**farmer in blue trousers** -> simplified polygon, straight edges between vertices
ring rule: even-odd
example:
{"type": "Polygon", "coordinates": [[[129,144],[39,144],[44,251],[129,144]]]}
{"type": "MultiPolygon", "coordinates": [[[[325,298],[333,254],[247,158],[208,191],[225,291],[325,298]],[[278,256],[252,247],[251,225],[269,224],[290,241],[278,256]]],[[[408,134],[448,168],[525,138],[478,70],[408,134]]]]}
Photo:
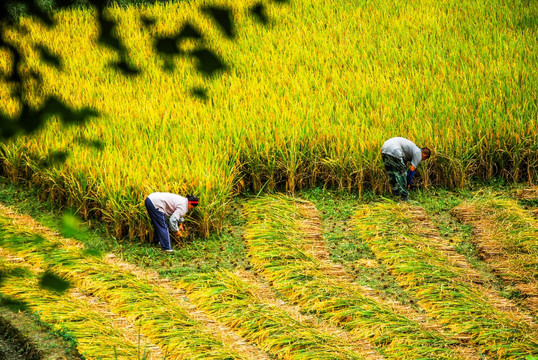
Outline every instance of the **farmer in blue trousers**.
{"type": "Polygon", "coordinates": [[[154,192],[147,196],[145,200],[145,205],[151,220],[155,233],[155,237],[159,242],[163,251],[172,252],[170,238],[169,229],[172,234],[179,237],[184,230],[184,217],[186,213],[198,205],[198,197],[188,194],[186,198],[179,195],[171,193],[154,192]],[[167,223],[167,217],[169,217],[169,221],[167,223]]]}
{"type": "Polygon", "coordinates": [[[389,179],[393,194],[400,197],[404,201],[408,201],[408,194],[417,168],[421,161],[428,159],[430,156],[430,149],[426,148],[420,148],[411,141],[401,137],[395,137],[385,141],[382,147],[382,157],[389,179]],[[407,167],[407,162],[411,163],[408,170],[407,167]]]}

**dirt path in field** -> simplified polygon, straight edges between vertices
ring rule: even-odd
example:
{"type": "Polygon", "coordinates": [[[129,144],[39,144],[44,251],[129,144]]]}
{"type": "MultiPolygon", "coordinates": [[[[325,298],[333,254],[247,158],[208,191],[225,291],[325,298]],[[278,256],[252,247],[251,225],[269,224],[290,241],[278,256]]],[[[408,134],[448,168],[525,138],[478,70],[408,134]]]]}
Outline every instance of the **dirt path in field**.
{"type": "MultiPolygon", "coordinates": [[[[246,359],[261,360],[270,360],[269,356],[255,346],[250,344],[226,326],[219,323],[199,309],[186,298],[185,291],[173,287],[168,279],[161,278],[155,271],[144,270],[134,265],[120,261],[114,254],[109,254],[103,258],[106,263],[117,266],[124,271],[132,274],[154,286],[163,288],[169,295],[174,297],[179,307],[185,310],[192,319],[200,323],[212,335],[218,340],[227,345],[246,359]]],[[[163,359],[164,355],[159,347],[147,341],[147,336],[140,332],[132,323],[108,310],[106,303],[95,297],[90,296],[78,291],[73,291],[73,296],[86,301],[92,307],[113,321],[118,330],[122,331],[126,338],[137,344],[140,336],[141,347],[149,350],[148,359],[163,359]]],[[[63,237],[59,233],[41,225],[29,216],[19,214],[0,203],[0,213],[14,222],[15,226],[23,227],[41,235],[54,238],[66,246],[73,246],[79,248],[84,248],[80,242],[63,237]]],[[[10,261],[24,261],[24,260],[6,252],[0,248],[0,254],[10,261]]]]}
{"type": "MultiPolygon", "coordinates": [[[[473,233],[474,237],[473,241],[476,245],[482,258],[490,267],[493,273],[503,280],[508,284],[515,283],[517,289],[521,291],[526,297],[520,301],[524,306],[529,309],[534,316],[538,316],[538,281],[525,282],[517,280],[505,270],[514,267],[515,258],[510,258],[510,256],[503,250],[505,246],[498,240],[498,235],[496,232],[497,226],[491,222],[491,220],[481,215],[480,210],[472,206],[467,206],[463,205],[453,209],[452,213],[455,217],[462,222],[473,226],[473,233]]],[[[526,321],[536,325],[532,320],[532,316],[528,315],[521,307],[517,307],[514,303],[501,297],[500,301],[504,300],[506,311],[514,313],[519,313],[526,321]]],[[[527,259],[526,264],[536,259],[527,259]]],[[[525,255],[517,254],[516,258],[525,255]]]]}
{"type": "Polygon", "coordinates": [[[524,321],[530,326],[536,326],[532,316],[524,311],[511,301],[500,296],[495,289],[488,287],[482,276],[462,255],[457,253],[452,245],[445,239],[441,237],[438,230],[422,207],[410,207],[406,214],[411,221],[415,224],[412,231],[431,240],[428,245],[443,253],[450,264],[463,270],[465,274],[463,281],[466,281],[477,289],[487,298],[489,303],[496,309],[514,321],[524,321]]]}
{"type": "MultiPolygon", "coordinates": [[[[322,225],[317,208],[311,203],[300,204],[301,214],[305,217],[301,222],[300,228],[306,236],[303,239],[304,249],[309,253],[320,261],[324,272],[338,281],[345,284],[349,287],[381,304],[386,305],[396,313],[402,315],[411,320],[421,325],[423,329],[440,333],[448,338],[451,337],[440,324],[435,322],[424,314],[421,314],[411,307],[407,306],[395,301],[388,301],[382,292],[355,283],[352,276],[347,273],[343,266],[330,260],[330,255],[322,235],[321,229],[322,225]]],[[[462,344],[451,348],[463,359],[475,359],[479,358],[479,353],[478,349],[467,345],[468,338],[456,338],[462,344]]]]}

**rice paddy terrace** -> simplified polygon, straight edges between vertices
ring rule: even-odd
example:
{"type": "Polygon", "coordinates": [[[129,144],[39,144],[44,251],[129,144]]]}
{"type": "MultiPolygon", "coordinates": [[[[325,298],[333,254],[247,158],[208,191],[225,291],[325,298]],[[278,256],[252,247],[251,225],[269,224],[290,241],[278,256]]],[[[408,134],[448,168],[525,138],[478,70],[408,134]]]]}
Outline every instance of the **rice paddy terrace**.
{"type": "MultiPolygon", "coordinates": [[[[387,200],[368,202],[358,199],[347,202],[318,194],[301,196],[269,195],[248,199],[241,203],[236,223],[229,230],[243,247],[241,254],[232,256],[232,266],[215,264],[208,267],[193,259],[193,269],[178,276],[169,271],[176,255],[156,254],[155,259],[163,267],[151,266],[126,255],[129,250],[100,253],[83,241],[67,237],[6,205],[0,206],[0,288],[2,304],[23,304],[26,312],[33,312],[44,322],[76,339],[76,350],[87,359],[459,359],[534,359],[538,354],[537,312],[538,308],[538,220],[536,216],[536,190],[506,196],[485,192],[465,197],[429,194],[435,201],[401,204],[387,200]],[[51,290],[42,284],[47,273],[69,284],[64,291],[51,290]]],[[[179,248],[179,252],[188,251],[196,242],[179,248]]]]}

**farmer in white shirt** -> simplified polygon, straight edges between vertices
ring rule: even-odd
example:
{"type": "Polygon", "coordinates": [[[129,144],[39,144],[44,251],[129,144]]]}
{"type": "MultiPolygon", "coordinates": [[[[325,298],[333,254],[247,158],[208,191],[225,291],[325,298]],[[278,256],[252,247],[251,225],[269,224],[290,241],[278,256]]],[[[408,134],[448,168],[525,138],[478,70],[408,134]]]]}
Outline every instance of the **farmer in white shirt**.
{"type": "Polygon", "coordinates": [[[160,243],[162,250],[168,252],[172,252],[169,231],[176,236],[180,236],[182,230],[184,232],[184,215],[193,208],[198,205],[198,198],[192,195],[187,195],[187,197],[183,197],[179,195],[171,193],[154,192],[147,196],[145,200],[145,205],[151,220],[155,233],[155,237],[160,243]],[[170,218],[167,224],[167,217],[170,218]]]}
{"type": "Polygon", "coordinates": [[[385,141],[382,147],[382,157],[389,179],[392,189],[394,195],[400,196],[403,201],[407,201],[409,190],[411,186],[416,169],[421,161],[428,159],[430,156],[430,149],[426,148],[420,148],[409,140],[401,137],[395,137],[385,141]],[[410,162],[410,168],[407,169],[407,162],[410,162]]]}

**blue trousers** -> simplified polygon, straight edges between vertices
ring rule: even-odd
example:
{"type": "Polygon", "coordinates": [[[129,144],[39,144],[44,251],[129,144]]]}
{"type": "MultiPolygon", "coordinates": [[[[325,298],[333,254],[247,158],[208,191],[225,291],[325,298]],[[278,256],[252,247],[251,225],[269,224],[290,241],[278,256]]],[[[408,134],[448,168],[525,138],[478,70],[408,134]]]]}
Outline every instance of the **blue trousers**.
{"type": "Polygon", "coordinates": [[[166,214],[156,209],[150,199],[146,197],[145,202],[145,206],[150,217],[152,224],[154,228],[154,238],[158,240],[163,250],[167,250],[171,249],[170,238],[166,214]]]}

